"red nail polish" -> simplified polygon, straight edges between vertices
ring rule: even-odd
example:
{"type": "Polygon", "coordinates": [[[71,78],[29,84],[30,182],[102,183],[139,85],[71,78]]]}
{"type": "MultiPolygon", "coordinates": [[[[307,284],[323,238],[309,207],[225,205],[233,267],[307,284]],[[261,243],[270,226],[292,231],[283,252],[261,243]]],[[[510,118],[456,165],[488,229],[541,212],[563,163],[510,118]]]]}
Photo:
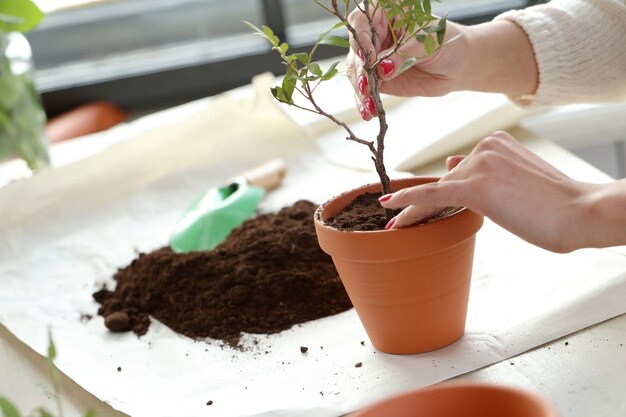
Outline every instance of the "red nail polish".
{"type": "Polygon", "coordinates": [[[366,76],[364,75],[360,75],[358,80],[358,84],[359,90],[361,93],[361,94],[365,95],[367,90],[368,85],[368,81],[366,76]]]}
{"type": "Polygon", "coordinates": [[[359,110],[361,117],[365,120],[367,115],[363,106],[361,106],[359,110]]]}
{"type": "Polygon", "coordinates": [[[362,52],[359,48],[356,53],[357,55],[361,60],[362,61],[364,61],[364,57],[362,52]]]}
{"type": "Polygon", "coordinates": [[[396,217],[394,217],[387,223],[384,229],[384,230],[388,230],[391,229],[394,224],[396,220],[396,217]]]}
{"type": "Polygon", "coordinates": [[[385,77],[387,77],[393,74],[395,70],[395,66],[393,62],[389,59],[386,59],[381,61],[379,65],[385,77]]]}
{"type": "Polygon", "coordinates": [[[364,106],[369,113],[369,114],[374,115],[376,115],[376,110],[374,102],[372,98],[368,96],[364,98],[363,102],[364,106]]]}
{"type": "Polygon", "coordinates": [[[379,202],[385,202],[389,200],[393,195],[394,194],[388,194],[384,195],[379,198],[379,202]]]}

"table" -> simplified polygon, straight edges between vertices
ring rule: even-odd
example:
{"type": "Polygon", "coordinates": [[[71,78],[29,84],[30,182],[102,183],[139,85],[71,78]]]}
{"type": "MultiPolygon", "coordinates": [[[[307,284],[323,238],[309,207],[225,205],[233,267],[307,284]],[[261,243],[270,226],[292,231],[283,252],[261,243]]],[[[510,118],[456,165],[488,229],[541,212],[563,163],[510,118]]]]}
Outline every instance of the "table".
{"type": "MultiPolygon", "coordinates": [[[[458,377],[462,380],[477,380],[511,385],[538,390],[555,403],[564,417],[610,416],[621,415],[626,411],[626,378],[622,377],[626,365],[626,314],[539,347],[508,360],[458,377]]],[[[49,394],[50,380],[46,360],[15,338],[4,326],[0,326],[0,393],[10,399],[25,413],[41,405],[50,410],[56,410],[53,397],[49,394]]],[[[520,129],[512,129],[512,133],[526,146],[545,159],[557,165],[572,176],[589,181],[607,181],[606,176],[571,154],[547,140],[520,129]]],[[[61,375],[61,398],[66,417],[81,416],[87,409],[92,409],[100,416],[126,416],[100,401],[66,376],[61,375]]],[[[437,175],[443,172],[443,157],[413,171],[419,175],[437,175]]],[[[195,106],[190,105],[174,111],[179,117],[195,106]]],[[[157,115],[146,123],[156,122],[160,119],[157,115]]]]}

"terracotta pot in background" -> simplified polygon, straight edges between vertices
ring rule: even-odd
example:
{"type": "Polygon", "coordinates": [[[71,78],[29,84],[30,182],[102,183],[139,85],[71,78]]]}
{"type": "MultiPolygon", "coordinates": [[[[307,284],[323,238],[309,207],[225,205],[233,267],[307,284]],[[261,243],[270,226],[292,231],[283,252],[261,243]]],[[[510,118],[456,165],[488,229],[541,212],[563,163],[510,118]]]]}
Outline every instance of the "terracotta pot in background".
{"type": "Polygon", "coordinates": [[[558,417],[558,413],[555,407],[542,397],[536,394],[515,388],[479,383],[460,383],[452,382],[414,391],[385,399],[347,417],[389,417],[468,417],[472,416],[489,417],[558,417]]]}
{"type": "MultiPolygon", "coordinates": [[[[359,195],[368,192],[381,192],[380,184],[371,184],[344,193],[324,203],[315,213],[315,227],[321,248],[332,257],[341,279],[366,331],[374,346],[381,351],[398,354],[411,354],[434,350],[452,343],[460,338],[464,332],[472,268],[475,237],[483,222],[483,218],[470,210],[464,209],[453,215],[435,222],[396,230],[363,232],[338,230],[325,225],[324,221],[341,211],[359,195]]],[[[392,191],[400,189],[437,180],[423,177],[392,181],[392,191]]]]}

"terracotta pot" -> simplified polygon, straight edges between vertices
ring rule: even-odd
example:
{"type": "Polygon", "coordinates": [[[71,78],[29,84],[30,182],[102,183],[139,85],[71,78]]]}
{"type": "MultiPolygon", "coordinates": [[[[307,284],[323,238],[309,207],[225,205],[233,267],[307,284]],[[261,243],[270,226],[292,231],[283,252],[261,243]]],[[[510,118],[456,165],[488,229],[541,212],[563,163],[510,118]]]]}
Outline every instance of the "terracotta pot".
{"type": "MultiPolygon", "coordinates": [[[[367,192],[381,192],[380,184],[370,184],[344,193],[328,201],[319,207],[315,214],[315,226],[320,247],[332,257],[341,279],[366,331],[374,346],[381,351],[398,354],[411,354],[434,350],[452,343],[460,338],[464,332],[474,251],[475,235],[483,223],[483,218],[470,210],[464,209],[454,215],[432,223],[397,230],[364,232],[344,231],[327,226],[324,222],[344,208],[358,196],[367,192]]],[[[421,177],[392,181],[392,191],[415,185],[436,181],[438,179],[421,177]]]]}
{"type": "Polygon", "coordinates": [[[499,417],[558,417],[558,413],[555,407],[539,395],[515,388],[479,383],[445,383],[440,385],[414,391],[389,398],[349,415],[349,417],[385,417],[389,416],[398,417],[459,417],[464,416],[499,417]]]}

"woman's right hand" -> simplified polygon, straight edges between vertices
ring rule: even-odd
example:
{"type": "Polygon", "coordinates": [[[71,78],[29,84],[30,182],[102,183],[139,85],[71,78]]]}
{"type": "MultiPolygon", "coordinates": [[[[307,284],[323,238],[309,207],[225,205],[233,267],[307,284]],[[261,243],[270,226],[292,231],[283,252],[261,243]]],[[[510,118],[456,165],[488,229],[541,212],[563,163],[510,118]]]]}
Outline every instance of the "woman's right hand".
{"type": "Polygon", "coordinates": [[[409,226],[431,217],[445,207],[465,207],[489,218],[497,224],[533,244],[555,252],[566,252],[585,247],[603,247],[626,244],[626,180],[603,184],[594,184],[579,182],[567,176],[523,146],[506,132],[496,132],[480,142],[468,156],[453,156],[448,158],[447,165],[450,172],[437,182],[411,187],[380,197],[382,206],[389,209],[404,208],[402,212],[390,221],[387,228],[400,228],[409,226]]]}

